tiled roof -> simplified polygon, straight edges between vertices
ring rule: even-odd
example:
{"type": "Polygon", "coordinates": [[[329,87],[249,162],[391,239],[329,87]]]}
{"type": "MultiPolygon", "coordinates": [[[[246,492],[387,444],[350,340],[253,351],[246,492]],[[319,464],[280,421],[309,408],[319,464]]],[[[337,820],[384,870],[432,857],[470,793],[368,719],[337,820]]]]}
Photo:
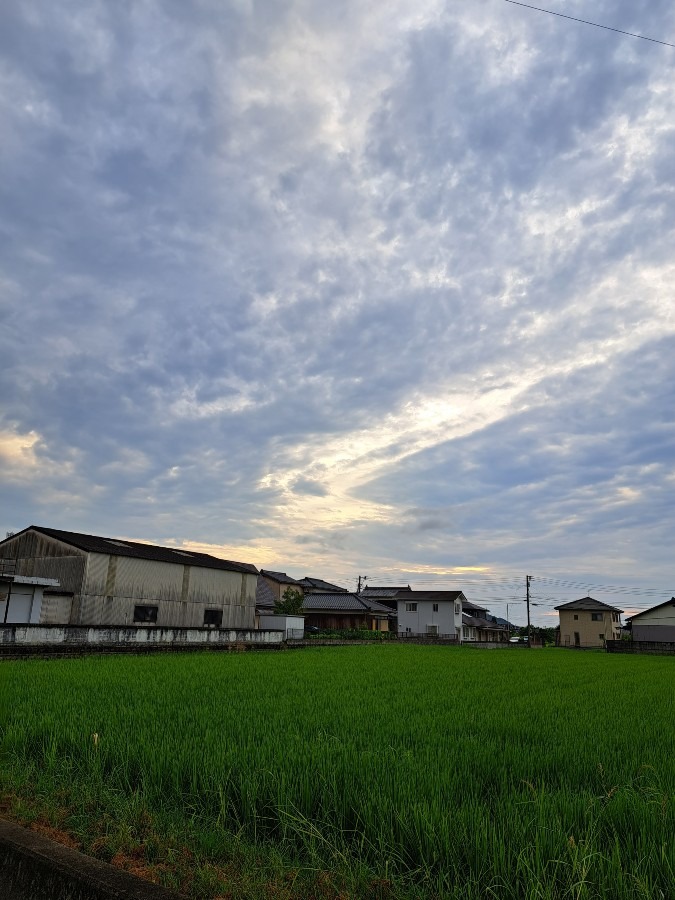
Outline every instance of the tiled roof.
{"type": "Polygon", "coordinates": [[[348,592],[338,593],[313,593],[304,595],[303,608],[306,612],[317,611],[324,611],[355,612],[359,613],[370,612],[389,615],[391,610],[376,601],[361,597],[354,593],[348,592]]]}
{"type": "Polygon", "coordinates": [[[256,606],[265,609],[273,609],[276,603],[276,599],[273,591],[261,575],[259,575],[257,580],[256,593],[256,606]]]}
{"type": "Polygon", "coordinates": [[[254,565],[221,559],[208,554],[112,538],[108,538],[30,525],[25,531],[32,530],[87,552],[152,560],[160,562],[239,572],[249,574],[257,574],[258,570],[254,565]]]}
{"type": "Polygon", "coordinates": [[[507,624],[502,624],[495,620],[495,621],[481,617],[471,616],[464,613],[462,615],[462,620],[463,624],[486,630],[507,630],[507,624]]]}
{"type": "Polygon", "coordinates": [[[361,593],[361,596],[383,597],[394,597],[399,592],[412,592],[411,586],[403,587],[366,586],[361,593]]]}
{"type": "Polygon", "coordinates": [[[341,587],[319,579],[306,576],[305,578],[299,580],[297,583],[301,585],[306,591],[333,592],[348,593],[347,589],[341,587]]]}
{"type": "Polygon", "coordinates": [[[396,598],[409,601],[422,600],[429,600],[453,602],[462,596],[462,591],[428,590],[416,590],[410,591],[406,588],[398,592],[402,595],[396,598]]]}
{"type": "Polygon", "coordinates": [[[301,583],[297,579],[293,579],[285,573],[261,569],[259,573],[279,583],[288,584],[297,584],[301,583]]]}
{"type": "Polygon", "coordinates": [[[465,599],[462,602],[462,606],[463,610],[474,610],[478,611],[487,612],[487,608],[477,605],[465,599]]]}
{"type": "Polygon", "coordinates": [[[569,602],[555,607],[556,610],[568,610],[601,611],[624,612],[620,609],[609,605],[590,597],[586,597],[581,599],[569,602]]]}

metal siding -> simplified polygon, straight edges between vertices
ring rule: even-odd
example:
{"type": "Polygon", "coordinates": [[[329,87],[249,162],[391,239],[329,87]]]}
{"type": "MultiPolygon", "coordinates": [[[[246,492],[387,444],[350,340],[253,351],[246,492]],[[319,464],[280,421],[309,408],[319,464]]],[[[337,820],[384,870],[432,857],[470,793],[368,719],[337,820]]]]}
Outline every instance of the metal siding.
{"type": "Polygon", "coordinates": [[[54,594],[45,594],[43,597],[43,602],[41,611],[40,624],[66,624],[69,622],[72,604],[72,597],[54,594]]]}
{"type": "Polygon", "coordinates": [[[79,624],[84,625],[101,625],[103,617],[103,610],[104,596],[82,596],[80,605],[79,618],[79,624]]]}
{"type": "MultiPolygon", "coordinates": [[[[240,602],[241,593],[242,577],[249,577],[237,573],[221,570],[193,567],[190,572],[188,600],[194,603],[200,603],[219,607],[226,604],[234,604],[240,602]]],[[[257,582],[257,575],[253,578],[257,582]]]]}
{"type": "Polygon", "coordinates": [[[120,556],[118,559],[115,596],[136,597],[139,601],[146,600],[180,600],[183,577],[183,565],[120,556]]]}
{"type": "Polygon", "coordinates": [[[84,594],[94,596],[102,596],[107,594],[106,586],[110,555],[102,554],[88,553],[86,570],[82,592],[84,594]]]}
{"type": "Polygon", "coordinates": [[[0,548],[0,558],[17,560],[16,574],[57,579],[62,590],[78,594],[81,592],[86,554],[61,542],[32,531],[29,531],[5,542],[0,548]]]}

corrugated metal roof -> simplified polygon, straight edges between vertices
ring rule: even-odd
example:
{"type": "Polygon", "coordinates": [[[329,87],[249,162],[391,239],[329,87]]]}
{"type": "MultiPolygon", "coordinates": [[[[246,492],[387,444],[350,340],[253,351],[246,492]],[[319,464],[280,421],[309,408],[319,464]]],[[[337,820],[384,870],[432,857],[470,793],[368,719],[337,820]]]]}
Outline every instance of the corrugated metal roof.
{"type": "Polygon", "coordinates": [[[252,565],[218,558],[208,554],[173,548],[84,534],[37,526],[30,526],[23,531],[32,530],[87,552],[130,557],[191,566],[239,572],[249,574],[258,574],[257,568],[252,565]]]}
{"type": "Polygon", "coordinates": [[[604,603],[588,596],[584,598],[566,603],[555,607],[556,610],[573,610],[596,611],[601,611],[624,612],[621,609],[604,603]]]}

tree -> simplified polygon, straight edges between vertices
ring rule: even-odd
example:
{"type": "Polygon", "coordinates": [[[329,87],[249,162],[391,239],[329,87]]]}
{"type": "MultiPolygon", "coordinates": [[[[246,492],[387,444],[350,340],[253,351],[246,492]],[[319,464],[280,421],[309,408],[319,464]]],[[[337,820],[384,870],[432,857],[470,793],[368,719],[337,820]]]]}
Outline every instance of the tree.
{"type": "Polygon", "coordinates": [[[282,599],[275,602],[274,610],[275,614],[286,615],[295,615],[302,611],[304,599],[303,593],[291,587],[287,587],[282,596],[282,599]]]}

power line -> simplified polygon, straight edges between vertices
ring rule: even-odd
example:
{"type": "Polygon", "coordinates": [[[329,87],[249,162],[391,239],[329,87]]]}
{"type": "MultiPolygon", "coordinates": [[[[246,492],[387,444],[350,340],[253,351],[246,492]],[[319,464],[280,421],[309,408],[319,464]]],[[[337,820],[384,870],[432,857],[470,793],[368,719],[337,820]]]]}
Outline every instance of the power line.
{"type": "Polygon", "coordinates": [[[628,36],[671,47],[675,49],[675,44],[619,29],[550,10],[514,0],[504,0],[506,2],[523,7],[566,19],[622,34],[628,36]]]}

